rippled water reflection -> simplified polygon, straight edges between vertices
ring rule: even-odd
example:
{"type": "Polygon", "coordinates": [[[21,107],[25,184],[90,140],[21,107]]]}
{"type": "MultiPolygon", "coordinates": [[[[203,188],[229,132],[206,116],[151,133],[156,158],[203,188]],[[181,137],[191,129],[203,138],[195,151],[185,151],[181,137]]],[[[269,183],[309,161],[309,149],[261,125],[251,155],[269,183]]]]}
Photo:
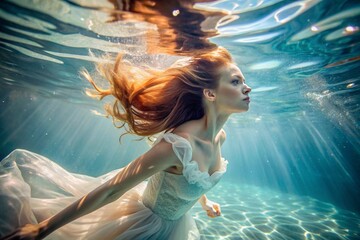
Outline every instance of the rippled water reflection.
{"type": "Polygon", "coordinates": [[[195,205],[194,210],[198,227],[203,233],[203,238],[208,240],[213,239],[274,240],[301,239],[313,239],[324,240],[335,239],[342,240],[349,239],[354,240],[360,238],[360,216],[355,213],[338,209],[333,205],[319,201],[313,198],[296,196],[273,191],[268,189],[259,188],[251,186],[239,186],[227,182],[216,187],[216,191],[223,194],[210,194],[209,197],[215,201],[222,203],[222,216],[215,219],[208,219],[199,205],[195,205]]]}
{"type": "Polygon", "coordinates": [[[163,8],[152,1],[129,1],[141,5],[121,6],[118,1],[52,0],[9,0],[0,2],[0,82],[1,110],[0,116],[1,154],[2,158],[15,148],[22,147],[58,160],[62,164],[81,172],[96,175],[120,166],[146,149],[140,142],[135,149],[131,141],[120,144],[116,141],[119,134],[103,119],[99,120],[102,110],[101,103],[90,100],[83,93],[88,83],[79,77],[79,70],[85,67],[94,72],[94,63],[103,60],[98,57],[105,53],[112,56],[123,50],[133,62],[146,63],[160,68],[169,66],[179,55],[188,55],[196,51],[205,51],[219,44],[230,50],[252,88],[250,112],[232,117],[226,127],[229,137],[223,148],[223,155],[231,161],[226,180],[237,183],[236,187],[224,186],[221,200],[225,201],[223,222],[216,228],[217,222],[208,222],[199,217],[200,225],[208,238],[228,235],[236,239],[266,238],[287,239],[292,235],[296,239],[354,239],[358,238],[358,215],[346,211],[360,212],[360,163],[360,104],[359,79],[360,55],[359,42],[360,34],[359,23],[360,7],[358,1],[302,0],[297,1],[275,0],[229,0],[195,4],[191,1],[161,1],[163,8]],[[279,193],[278,203],[270,197],[276,192],[292,194],[286,196],[279,193]],[[275,192],[257,188],[246,188],[245,185],[259,186],[273,189],[275,192]],[[237,195],[229,198],[232,188],[237,195]],[[113,160],[121,156],[121,163],[113,160]],[[306,215],[306,211],[316,214],[312,216],[306,215]],[[100,147],[97,139],[103,139],[100,147]]]}

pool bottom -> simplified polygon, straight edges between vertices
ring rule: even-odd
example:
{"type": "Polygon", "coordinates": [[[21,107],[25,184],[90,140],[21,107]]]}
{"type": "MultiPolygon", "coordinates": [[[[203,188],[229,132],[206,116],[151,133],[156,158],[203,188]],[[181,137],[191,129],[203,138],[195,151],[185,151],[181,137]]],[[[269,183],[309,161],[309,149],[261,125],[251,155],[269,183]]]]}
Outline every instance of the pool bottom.
{"type": "Polygon", "coordinates": [[[262,239],[281,240],[314,239],[319,240],[351,240],[360,239],[360,216],[356,213],[336,208],[334,205],[308,197],[286,194],[254,186],[239,186],[228,182],[222,181],[210,192],[206,195],[211,200],[217,202],[221,205],[222,216],[217,218],[208,218],[204,210],[202,210],[200,205],[196,204],[193,209],[195,219],[204,240],[217,240],[221,239],[234,240],[238,239],[249,240],[264,240],[262,239]]]}

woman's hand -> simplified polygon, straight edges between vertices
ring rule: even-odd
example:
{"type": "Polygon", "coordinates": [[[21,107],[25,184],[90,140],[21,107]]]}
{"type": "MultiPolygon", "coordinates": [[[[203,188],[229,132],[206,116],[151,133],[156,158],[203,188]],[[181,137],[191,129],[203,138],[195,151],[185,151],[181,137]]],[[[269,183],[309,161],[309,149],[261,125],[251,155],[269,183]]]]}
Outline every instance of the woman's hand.
{"type": "Polygon", "coordinates": [[[206,198],[202,204],[201,204],[203,209],[206,211],[208,216],[212,218],[214,218],[221,215],[221,211],[220,206],[219,204],[214,202],[207,199],[206,198]]]}
{"type": "Polygon", "coordinates": [[[19,228],[12,233],[8,235],[3,238],[0,239],[2,240],[34,240],[41,239],[40,234],[41,227],[40,224],[26,224],[26,225],[20,228],[19,228]]]}

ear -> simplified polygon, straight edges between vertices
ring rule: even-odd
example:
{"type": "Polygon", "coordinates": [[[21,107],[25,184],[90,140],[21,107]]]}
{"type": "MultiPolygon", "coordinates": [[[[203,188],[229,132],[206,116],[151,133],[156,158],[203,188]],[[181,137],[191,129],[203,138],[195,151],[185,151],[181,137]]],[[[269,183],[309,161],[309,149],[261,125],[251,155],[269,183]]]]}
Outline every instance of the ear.
{"type": "Polygon", "coordinates": [[[203,92],[203,94],[205,98],[206,99],[212,102],[215,101],[216,97],[216,95],[215,90],[211,89],[204,89],[203,92]]]}

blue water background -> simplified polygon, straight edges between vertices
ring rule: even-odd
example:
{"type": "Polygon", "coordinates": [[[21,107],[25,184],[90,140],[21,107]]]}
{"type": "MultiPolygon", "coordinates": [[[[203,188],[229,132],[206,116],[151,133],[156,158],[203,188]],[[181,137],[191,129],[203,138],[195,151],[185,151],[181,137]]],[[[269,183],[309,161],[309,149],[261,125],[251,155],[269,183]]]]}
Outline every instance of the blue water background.
{"type": "MultiPolygon", "coordinates": [[[[247,113],[231,117],[225,128],[228,137],[223,147],[223,156],[230,161],[228,171],[223,180],[242,185],[253,185],[289,193],[312,197],[348,210],[360,212],[359,174],[360,170],[359,117],[359,24],[360,6],[357,1],[313,1],[224,1],[211,6],[232,10],[238,19],[219,28],[221,35],[211,40],[229,49],[244,73],[247,82],[253,89],[251,96],[251,110],[247,113]]],[[[55,1],[2,1],[0,13],[0,55],[1,59],[0,106],[0,159],[16,148],[24,148],[48,157],[70,171],[97,176],[124,165],[148,149],[146,141],[138,141],[136,137],[126,136],[120,144],[119,137],[122,131],[113,127],[111,120],[95,114],[102,111],[102,104],[85,96],[84,89],[90,85],[79,76],[79,70],[84,67],[94,72],[93,62],[88,58],[89,48],[96,52],[117,51],[117,27],[112,25],[112,36],[99,33],[101,24],[105,25],[102,14],[90,8],[82,8],[71,2],[55,1]],[[96,28],[88,27],[91,19],[96,28]]]]}

